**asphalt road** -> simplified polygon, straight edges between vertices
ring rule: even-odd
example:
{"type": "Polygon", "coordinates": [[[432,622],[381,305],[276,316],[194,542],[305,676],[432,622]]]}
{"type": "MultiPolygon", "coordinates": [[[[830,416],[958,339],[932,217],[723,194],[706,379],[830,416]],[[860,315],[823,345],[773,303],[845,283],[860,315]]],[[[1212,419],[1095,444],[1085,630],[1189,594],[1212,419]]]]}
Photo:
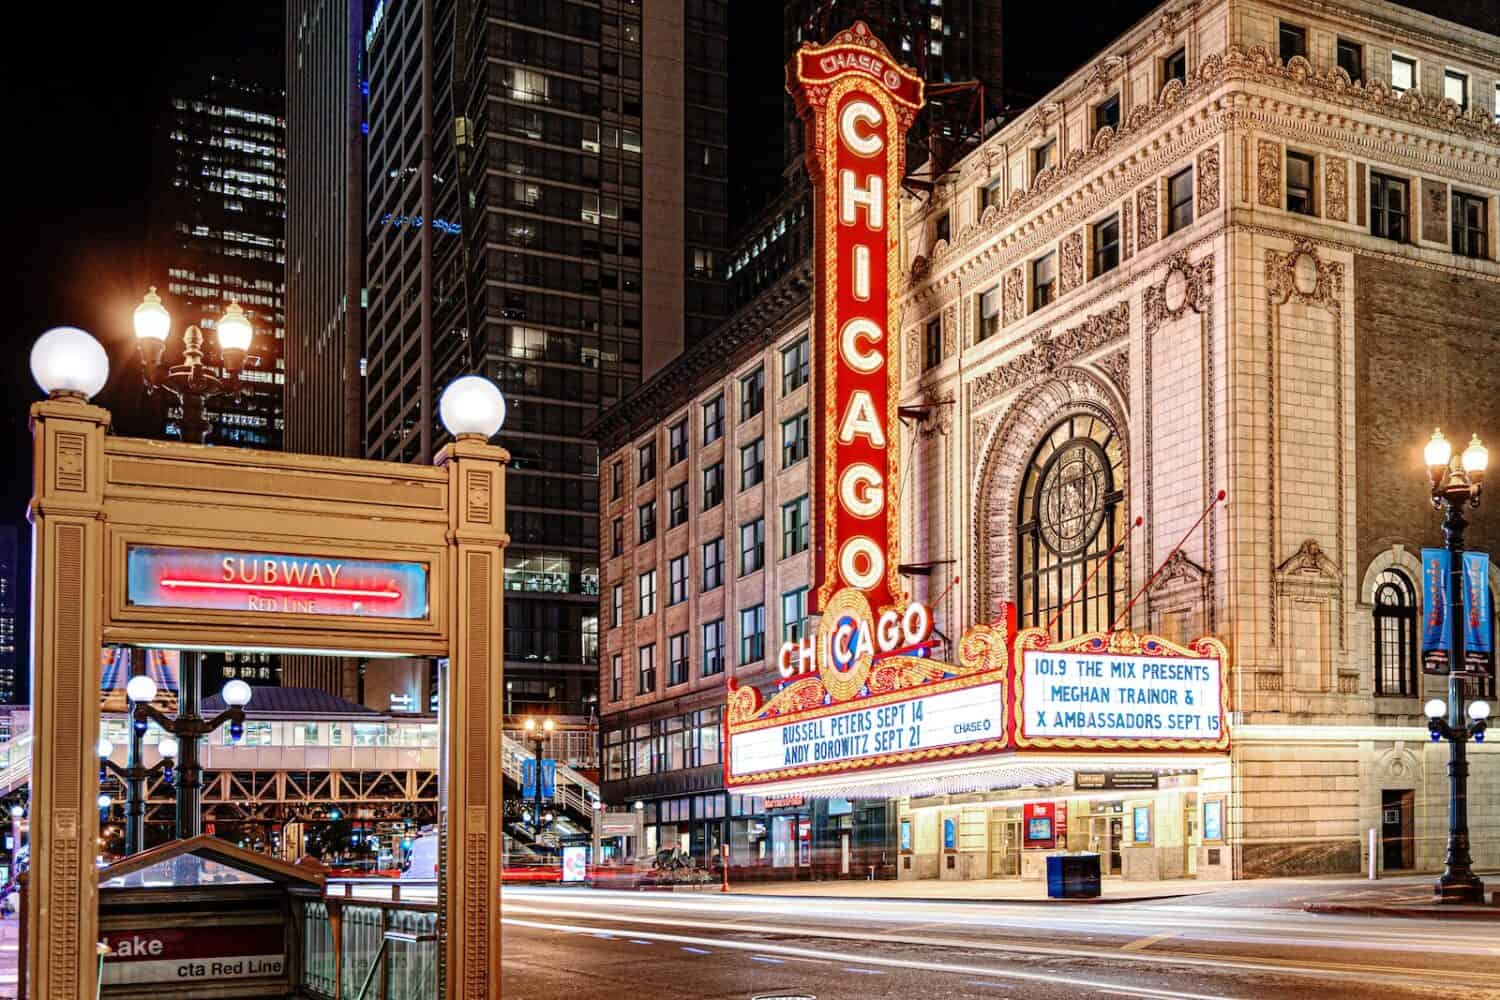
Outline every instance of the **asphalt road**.
{"type": "Polygon", "coordinates": [[[1038,903],[990,904],[604,891],[550,887],[506,889],[502,894],[503,996],[508,1000],[746,1000],[763,994],[837,1000],[884,998],[1023,1000],[1082,997],[1189,998],[1328,998],[1500,997],[1500,922],[1303,914],[1298,899],[1251,885],[1245,888],[1156,902],[1100,904],[1038,903]]]}

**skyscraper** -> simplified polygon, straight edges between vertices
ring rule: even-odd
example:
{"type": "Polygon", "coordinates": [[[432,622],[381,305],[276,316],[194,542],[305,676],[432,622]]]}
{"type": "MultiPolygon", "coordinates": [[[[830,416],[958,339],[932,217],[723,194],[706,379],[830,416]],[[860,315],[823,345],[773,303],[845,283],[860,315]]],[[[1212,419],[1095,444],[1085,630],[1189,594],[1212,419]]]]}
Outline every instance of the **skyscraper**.
{"type": "Polygon", "coordinates": [[[598,459],[583,431],[602,411],[715,327],[726,308],[722,278],[727,234],[727,4],[722,0],[603,1],[598,4],[528,0],[409,0],[376,7],[366,41],[369,72],[366,453],[369,457],[427,461],[443,438],[434,416],[437,392],[459,373],[481,370],[503,387],[510,412],[500,440],[514,456],[508,479],[508,527],[512,538],[505,573],[508,713],[546,705],[585,715],[597,684],[598,459]]]}
{"type": "Polygon", "coordinates": [[[0,525],[0,704],[15,704],[21,686],[19,675],[25,660],[19,649],[19,556],[18,533],[14,526],[0,525]]]}
{"type": "MultiPolygon", "coordinates": [[[[279,449],[283,441],[284,233],[286,161],[284,95],[278,87],[223,77],[208,77],[201,85],[184,87],[171,101],[162,122],[151,211],[150,278],[173,317],[177,337],[191,323],[209,333],[230,299],[239,301],[255,331],[238,394],[212,397],[207,407],[212,443],[279,449]]],[[[178,437],[181,414],[174,403],[165,403],[163,433],[178,437]]],[[[218,365],[216,338],[206,338],[206,363],[218,365]]],[[[181,348],[176,337],[166,347],[170,358],[181,348]]]]}
{"type": "Polygon", "coordinates": [[[365,224],[362,65],[364,25],[363,0],[288,0],[286,18],[288,153],[286,247],[286,447],[291,451],[358,457],[363,455],[364,418],[362,387],[364,252],[365,224]]]}

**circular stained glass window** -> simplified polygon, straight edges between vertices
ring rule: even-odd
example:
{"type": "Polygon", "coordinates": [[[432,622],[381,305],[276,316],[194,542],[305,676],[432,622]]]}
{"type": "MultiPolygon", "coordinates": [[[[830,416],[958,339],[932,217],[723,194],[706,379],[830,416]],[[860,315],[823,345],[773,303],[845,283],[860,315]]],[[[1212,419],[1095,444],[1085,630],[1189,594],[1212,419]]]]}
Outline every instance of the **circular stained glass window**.
{"type": "Polygon", "coordinates": [[[1042,539],[1049,548],[1061,555],[1073,554],[1085,548],[1096,536],[1104,520],[1108,487],[1107,460],[1097,445],[1089,439],[1074,439],[1059,449],[1043,476],[1039,489],[1038,528],[1042,539]]]}

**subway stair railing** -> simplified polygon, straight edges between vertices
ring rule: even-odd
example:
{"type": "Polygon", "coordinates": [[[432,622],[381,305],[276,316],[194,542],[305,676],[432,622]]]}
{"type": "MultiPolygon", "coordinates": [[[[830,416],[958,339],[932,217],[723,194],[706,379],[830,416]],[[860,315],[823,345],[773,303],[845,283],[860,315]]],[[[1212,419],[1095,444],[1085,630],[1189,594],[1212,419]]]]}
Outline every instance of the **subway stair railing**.
{"type": "MultiPolygon", "coordinates": [[[[596,809],[594,804],[601,799],[598,785],[582,774],[559,760],[556,767],[556,790],[555,799],[585,823],[592,823],[596,809]]],[[[534,752],[522,743],[506,736],[503,741],[503,773],[519,787],[522,783],[522,761],[534,758],[534,752]]]]}

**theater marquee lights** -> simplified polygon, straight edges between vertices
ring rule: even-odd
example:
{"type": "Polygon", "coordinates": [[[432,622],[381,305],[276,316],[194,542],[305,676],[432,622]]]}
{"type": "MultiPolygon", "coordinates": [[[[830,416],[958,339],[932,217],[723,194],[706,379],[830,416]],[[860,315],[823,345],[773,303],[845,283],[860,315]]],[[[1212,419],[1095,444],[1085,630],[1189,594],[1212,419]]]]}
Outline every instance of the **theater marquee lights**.
{"type": "Polygon", "coordinates": [[[820,612],[845,587],[863,592],[874,613],[899,606],[901,592],[894,555],[897,538],[897,444],[887,436],[896,425],[899,365],[893,355],[900,308],[888,288],[899,269],[898,207],[905,166],[905,137],[923,100],[923,81],[897,62],[863,23],[857,23],[824,46],[802,46],[787,68],[787,85],[805,125],[807,165],[812,182],[815,273],[814,340],[819,373],[814,381],[815,461],[823,476],[823,489],[814,492],[816,533],[811,610],[820,612]]]}
{"type": "Polygon", "coordinates": [[[788,85],[807,128],[807,163],[814,187],[815,291],[814,325],[816,485],[814,579],[808,602],[817,619],[816,631],[780,647],[777,683],[768,691],[727,679],[725,787],[776,794],[847,785],[860,772],[882,769],[878,782],[920,777],[926,765],[1052,752],[1227,752],[1225,647],[1209,637],[1181,647],[1158,637],[1119,631],[1051,644],[1042,629],[1016,636],[1012,606],[993,624],[976,624],[957,638],[955,663],[937,660],[933,608],[907,598],[899,582],[897,488],[898,306],[890,291],[898,273],[897,213],[907,130],[922,102],[922,81],[897,64],[863,24],[856,24],[825,46],[802,46],[788,68],[788,85]]]}

